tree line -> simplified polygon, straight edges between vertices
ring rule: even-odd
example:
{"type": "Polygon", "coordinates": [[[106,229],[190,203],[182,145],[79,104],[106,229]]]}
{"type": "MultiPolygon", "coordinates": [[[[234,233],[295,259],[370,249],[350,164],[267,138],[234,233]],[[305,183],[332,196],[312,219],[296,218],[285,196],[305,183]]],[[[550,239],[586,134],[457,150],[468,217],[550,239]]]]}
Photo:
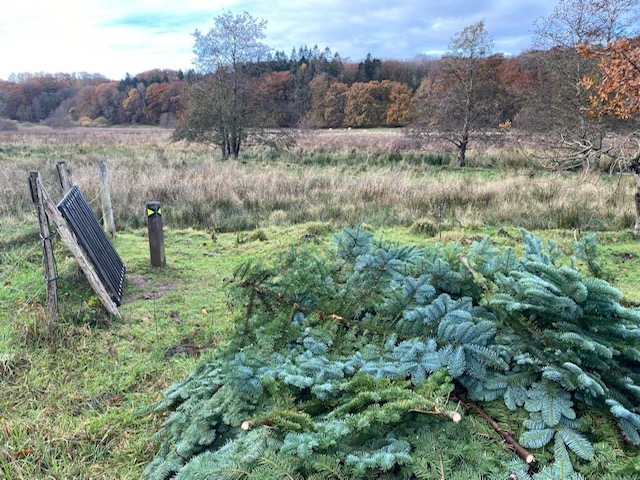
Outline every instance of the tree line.
{"type": "MultiPolygon", "coordinates": [[[[266,126],[289,127],[305,126],[326,127],[360,127],[403,126],[409,122],[413,98],[422,82],[430,73],[437,74],[436,67],[440,59],[421,58],[408,61],[376,59],[370,56],[358,63],[345,61],[337,54],[332,54],[328,48],[323,51],[305,46],[293,50],[290,55],[278,51],[262,61],[246,65],[254,95],[252,105],[260,112],[261,122],[266,126]]],[[[207,79],[206,74],[189,71],[159,69],[128,75],[117,82],[97,74],[71,73],[40,73],[11,75],[8,81],[0,81],[0,117],[23,122],[45,122],[54,126],[70,126],[76,123],[90,125],[93,120],[108,125],[138,124],[172,126],[184,106],[184,99],[187,88],[207,79]]],[[[516,59],[498,56],[501,62],[512,62],[516,59]]]]}
{"type": "MultiPolygon", "coordinates": [[[[271,127],[387,127],[406,126],[419,115],[429,123],[420,108],[427,95],[449,83],[446,57],[434,58],[423,57],[410,60],[386,60],[368,56],[360,62],[347,61],[328,49],[301,47],[288,54],[277,52],[264,60],[243,65],[252,93],[251,106],[259,115],[259,124],[271,127]]],[[[23,122],[44,122],[53,126],[90,125],[92,121],[106,125],[138,124],[172,126],[184,107],[188,89],[199,83],[207,81],[211,74],[160,69],[129,75],[117,82],[96,74],[38,73],[13,75],[6,81],[0,81],[0,117],[23,122]]],[[[515,56],[493,54],[482,60],[481,67],[489,80],[484,87],[491,89],[493,117],[485,122],[496,127],[504,121],[519,123],[526,98],[533,99],[544,80],[542,61],[551,52],[540,50],[525,52],[515,56]]]]}

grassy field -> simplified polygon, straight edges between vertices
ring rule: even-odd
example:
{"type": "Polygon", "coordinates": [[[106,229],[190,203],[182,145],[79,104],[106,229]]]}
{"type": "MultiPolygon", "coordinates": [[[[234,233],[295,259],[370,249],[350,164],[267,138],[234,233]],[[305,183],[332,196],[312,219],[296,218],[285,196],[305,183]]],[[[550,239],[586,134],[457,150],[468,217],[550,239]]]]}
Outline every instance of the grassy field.
{"type": "Polygon", "coordinates": [[[99,195],[95,163],[101,159],[109,164],[116,222],[121,229],[144,227],[143,205],[146,201],[157,200],[163,202],[166,222],[175,227],[232,232],[270,226],[283,226],[312,221],[352,224],[362,222],[377,226],[409,226],[430,221],[437,229],[520,226],[533,229],[623,230],[633,225],[635,214],[633,207],[634,184],[631,177],[553,173],[540,169],[534,158],[526,155],[515,140],[499,147],[485,146],[470,152],[469,168],[458,169],[448,166],[449,157],[441,151],[442,145],[416,142],[404,136],[401,131],[325,131],[301,135],[297,147],[286,153],[248,147],[240,161],[219,162],[217,149],[170,142],[170,131],[159,129],[74,129],[58,132],[40,126],[0,134],[0,218],[29,216],[32,208],[25,180],[29,170],[40,169],[47,185],[55,186],[55,162],[66,159],[87,199],[95,204],[99,195]]]}
{"type": "Polygon", "coordinates": [[[476,152],[469,169],[461,170],[440,165],[446,158],[426,146],[398,153],[398,146],[407,140],[398,132],[328,132],[302,137],[294,153],[251,150],[238,162],[219,162],[214,149],[171,143],[167,131],[156,129],[77,129],[59,132],[36,127],[0,134],[0,280],[0,479],[137,479],[157,448],[149,439],[162,423],[162,418],[139,413],[161,396],[163,390],[192,371],[202,355],[222,342],[233,325],[234,312],[229,305],[227,284],[236,267],[247,260],[271,258],[294,243],[314,242],[325,246],[342,226],[365,221],[374,232],[402,242],[423,245],[454,240],[466,245],[488,234],[499,244],[518,245],[518,227],[525,227],[557,240],[562,248],[570,252],[575,237],[596,229],[606,274],[622,291],[630,305],[640,299],[640,246],[628,231],[633,223],[633,182],[623,177],[556,175],[536,169],[521,153],[486,150],[476,152]],[[95,161],[105,159],[110,166],[118,234],[115,244],[128,269],[121,320],[109,319],[84,279],[77,277],[75,264],[59,238],[54,238],[62,319],[54,332],[44,331],[44,286],[36,221],[25,180],[29,170],[40,169],[46,183],[58,198],[53,171],[58,160],[66,160],[85,195],[94,205],[98,192],[95,161]],[[143,202],[154,199],[164,202],[167,268],[160,270],[149,266],[143,202]]]}

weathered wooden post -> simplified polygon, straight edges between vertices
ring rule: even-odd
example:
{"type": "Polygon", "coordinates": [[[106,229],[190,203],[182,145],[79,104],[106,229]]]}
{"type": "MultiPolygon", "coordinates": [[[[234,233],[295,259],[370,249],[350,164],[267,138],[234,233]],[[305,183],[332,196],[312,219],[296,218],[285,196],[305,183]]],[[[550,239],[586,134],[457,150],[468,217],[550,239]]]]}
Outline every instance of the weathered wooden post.
{"type": "Polygon", "coordinates": [[[97,165],[99,179],[102,213],[104,229],[110,236],[114,240],[116,233],[113,210],[110,192],[110,183],[107,165],[105,161],[99,161],[97,165]]]}
{"type": "Polygon", "coordinates": [[[163,222],[160,202],[153,201],[146,203],[146,210],[148,229],[151,265],[158,267],[162,267],[166,266],[163,231],[163,222]]]}
{"type": "Polygon", "coordinates": [[[66,161],[59,161],[56,165],[59,183],[64,195],[73,187],[72,173],[69,167],[67,166],[66,161]]]}
{"type": "Polygon", "coordinates": [[[48,312],[46,326],[50,332],[57,323],[59,319],[57,292],[57,283],[58,274],[53,252],[53,248],[51,240],[51,233],[48,218],[45,209],[43,194],[41,188],[40,173],[37,171],[31,171],[29,177],[29,184],[33,200],[35,204],[39,223],[42,248],[44,271],[44,276],[46,284],[47,295],[46,304],[48,312]]]}

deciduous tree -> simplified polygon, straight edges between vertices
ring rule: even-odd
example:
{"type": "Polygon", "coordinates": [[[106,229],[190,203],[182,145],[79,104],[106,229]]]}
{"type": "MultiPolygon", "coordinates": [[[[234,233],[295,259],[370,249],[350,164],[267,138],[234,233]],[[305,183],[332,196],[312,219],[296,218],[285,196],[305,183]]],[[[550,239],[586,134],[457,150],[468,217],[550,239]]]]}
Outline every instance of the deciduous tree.
{"type": "Polygon", "coordinates": [[[266,21],[257,19],[246,13],[234,15],[230,12],[226,12],[214,18],[214,25],[205,35],[197,29],[193,35],[195,39],[194,48],[196,68],[202,73],[208,74],[208,79],[191,88],[185,114],[179,122],[174,133],[174,138],[215,144],[220,147],[223,158],[238,158],[241,144],[248,130],[255,122],[250,99],[251,92],[249,75],[247,70],[250,65],[263,59],[268,51],[268,47],[261,42],[265,36],[266,21]]]}
{"type": "Polygon", "coordinates": [[[167,93],[170,89],[170,83],[152,83],[147,88],[145,94],[145,112],[149,123],[156,125],[160,123],[163,113],[166,113],[166,104],[164,100],[167,93]]]}
{"type": "Polygon", "coordinates": [[[350,87],[346,97],[345,116],[345,122],[348,126],[357,127],[370,127],[382,125],[384,122],[386,110],[384,95],[380,82],[374,81],[370,82],[356,82],[350,87]]]}
{"type": "Polygon", "coordinates": [[[495,116],[492,107],[492,94],[487,87],[489,79],[487,70],[484,65],[493,48],[493,41],[486,30],[484,21],[480,21],[466,27],[451,39],[448,53],[444,58],[439,75],[424,80],[418,96],[423,100],[417,105],[417,111],[422,120],[418,123],[442,131],[457,149],[457,165],[465,166],[468,145],[474,133],[492,123],[498,123],[491,120],[495,116]]]}
{"type": "Polygon", "coordinates": [[[256,105],[262,125],[270,127],[282,127],[291,126],[292,122],[293,114],[290,110],[291,100],[293,93],[293,79],[290,71],[281,71],[277,72],[269,72],[261,76],[257,83],[256,95],[257,93],[256,105]]]}
{"type": "MultiPolygon", "coordinates": [[[[596,116],[611,116],[627,120],[640,117],[640,39],[631,40],[624,38],[608,44],[604,49],[584,45],[579,47],[578,51],[586,57],[597,59],[600,72],[600,78],[596,80],[591,77],[584,77],[582,84],[592,94],[588,97],[591,105],[589,113],[596,116]]],[[[636,182],[635,204],[636,210],[636,220],[634,230],[636,234],[640,233],[640,141],[637,131],[634,132],[635,142],[616,142],[609,149],[608,153],[616,158],[620,169],[629,171],[634,175],[636,182]]]]}
{"type": "Polygon", "coordinates": [[[130,88],[123,101],[123,108],[128,122],[133,123],[145,123],[147,118],[145,111],[145,88],[143,84],[139,84],[137,87],[130,88]]]}
{"type": "Polygon", "coordinates": [[[538,50],[536,54],[541,77],[540,88],[532,93],[519,119],[522,127],[542,131],[550,142],[550,147],[562,149],[563,153],[554,152],[549,157],[553,164],[562,168],[582,168],[586,171],[599,160],[608,129],[604,118],[589,116],[589,96],[581,80],[586,76],[594,75],[598,69],[593,58],[579,54],[575,48],[579,45],[602,45],[632,31],[638,24],[638,0],[560,0],[551,15],[536,20],[534,42],[538,50]]]}

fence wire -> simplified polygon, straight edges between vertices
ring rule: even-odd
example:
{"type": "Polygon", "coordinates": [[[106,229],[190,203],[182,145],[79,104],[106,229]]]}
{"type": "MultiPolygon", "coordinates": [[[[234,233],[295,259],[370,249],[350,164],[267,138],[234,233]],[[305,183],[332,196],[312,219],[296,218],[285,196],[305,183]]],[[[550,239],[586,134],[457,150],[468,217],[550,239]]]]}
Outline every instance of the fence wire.
{"type": "Polygon", "coordinates": [[[36,244],[24,253],[16,260],[12,264],[8,265],[4,271],[0,272],[0,281],[1,283],[6,276],[7,278],[9,274],[18,269],[18,267],[21,263],[25,262],[28,257],[37,249],[40,247],[40,244],[36,244]]]}
{"type": "Polygon", "coordinates": [[[95,204],[100,198],[102,194],[103,190],[102,188],[99,188],[98,193],[92,200],[87,202],[89,204],[93,206],[95,205],[95,204]]]}
{"type": "MultiPolygon", "coordinates": [[[[33,306],[35,300],[40,297],[45,293],[48,283],[58,279],[49,279],[44,276],[44,269],[41,264],[37,267],[43,274],[42,280],[35,280],[25,283],[14,284],[11,280],[11,276],[17,272],[26,264],[31,267],[35,265],[27,259],[36,251],[41,248],[46,239],[41,237],[41,240],[24,252],[3,271],[0,275],[0,285],[4,294],[13,293],[20,291],[27,291],[35,289],[35,293],[25,300],[18,300],[14,303],[23,305],[18,310],[10,311],[9,302],[7,298],[6,299],[2,320],[8,320],[8,323],[0,322],[0,332],[4,333],[14,324],[17,319],[24,311],[33,306]]],[[[48,239],[52,240],[59,235],[57,230],[52,230],[48,239]]]]}
{"type": "Polygon", "coordinates": [[[5,322],[0,323],[0,334],[3,336],[12,328],[22,313],[33,306],[35,301],[39,298],[45,293],[46,289],[46,282],[41,285],[31,297],[24,301],[22,307],[11,315],[8,315],[5,322]]]}
{"type": "Polygon", "coordinates": [[[101,198],[102,194],[104,190],[103,188],[99,188],[97,195],[91,200],[86,202],[91,206],[93,211],[97,218],[99,223],[104,223],[104,216],[102,213],[102,206],[100,201],[100,205],[96,205],[101,198]]]}

